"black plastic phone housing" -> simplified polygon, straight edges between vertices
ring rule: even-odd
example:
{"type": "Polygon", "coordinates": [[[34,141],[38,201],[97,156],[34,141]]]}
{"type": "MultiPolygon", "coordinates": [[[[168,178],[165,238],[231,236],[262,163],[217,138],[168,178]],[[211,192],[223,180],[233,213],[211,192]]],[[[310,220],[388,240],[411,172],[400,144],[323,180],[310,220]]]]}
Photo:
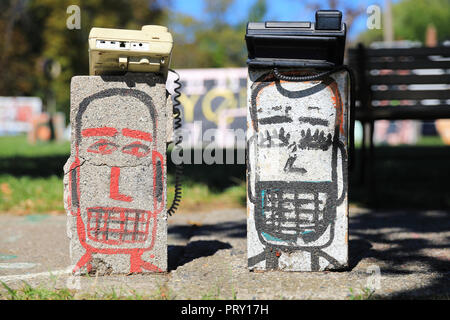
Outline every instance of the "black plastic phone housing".
{"type": "Polygon", "coordinates": [[[346,34],[346,25],[342,22],[342,13],[337,10],[318,10],[316,14],[315,22],[296,22],[286,21],[248,22],[245,38],[248,51],[248,56],[247,65],[257,67],[287,67],[291,66],[300,67],[333,67],[343,64],[346,34]]]}

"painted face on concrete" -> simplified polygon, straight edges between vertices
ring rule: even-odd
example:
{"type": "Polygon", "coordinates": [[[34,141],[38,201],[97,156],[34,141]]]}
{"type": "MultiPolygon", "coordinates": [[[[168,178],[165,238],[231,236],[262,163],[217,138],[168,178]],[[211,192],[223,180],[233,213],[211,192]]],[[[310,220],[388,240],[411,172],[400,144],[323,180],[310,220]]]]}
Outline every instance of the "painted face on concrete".
{"type": "Polygon", "coordinates": [[[151,158],[151,152],[156,144],[156,122],[148,107],[142,102],[133,97],[121,96],[114,95],[107,97],[93,100],[86,109],[79,120],[81,123],[81,136],[79,142],[79,154],[80,158],[86,159],[94,164],[124,167],[135,165],[145,165],[151,158]],[[130,105],[130,99],[135,100],[132,107],[130,105]]]}
{"type": "Polygon", "coordinates": [[[329,227],[336,213],[337,183],[336,174],[337,158],[337,146],[335,142],[339,135],[341,111],[335,106],[340,106],[340,99],[337,93],[336,84],[331,78],[326,81],[310,82],[261,82],[253,98],[253,111],[256,116],[258,131],[257,142],[258,146],[255,184],[256,194],[255,222],[260,234],[261,241],[274,245],[286,246],[292,249],[311,246],[320,246],[330,240],[330,236],[321,238],[329,227]]]}
{"type": "Polygon", "coordinates": [[[79,132],[78,155],[81,163],[79,181],[81,213],[87,232],[87,240],[104,245],[124,247],[148,247],[156,228],[156,214],[162,210],[163,196],[163,157],[157,150],[157,138],[156,121],[148,106],[134,97],[128,96],[115,95],[93,100],[78,120],[81,126],[79,132]],[[137,99],[133,102],[130,108],[130,99],[137,99]]]}
{"type": "Polygon", "coordinates": [[[333,94],[323,83],[285,82],[270,85],[262,89],[258,96],[257,112],[259,133],[258,134],[258,146],[262,152],[258,153],[258,163],[264,163],[259,172],[259,180],[264,181],[303,181],[307,182],[326,181],[331,181],[332,142],[335,134],[336,110],[333,101],[333,94]]]}

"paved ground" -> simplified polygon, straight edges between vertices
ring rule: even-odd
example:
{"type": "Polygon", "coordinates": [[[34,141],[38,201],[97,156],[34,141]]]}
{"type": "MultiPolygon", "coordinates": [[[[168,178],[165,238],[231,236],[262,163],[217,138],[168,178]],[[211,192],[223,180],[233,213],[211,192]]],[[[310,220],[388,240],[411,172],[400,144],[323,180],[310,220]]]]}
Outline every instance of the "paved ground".
{"type": "MultiPolygon", "coordinates": [[[[125,290],[134,289],[138,292],[161,297],[161,293],[173,299],[200,299],[204,298],[241,299],[351,299],[351,288],[354,295],[361,294],[366,286],[379,286],[374,295],[381,297],[415,297],[450,298],[450,292],[450,218],[450,212],[436,211],[413,211],[377,212],[359,209],[350,209],[350,270],[343,272],[306,273],[288,272],[249,272],[246,267],[246,210],[231,210],[193,214],[175,214],[169,221],[169,272],[165,274],[91,277],[82,277],[79,283],[82,292],[107,291],[112,287],[125,290]],[[380,271],[380,278],[376,278],[378,267],[380,271]]],[[[60,287],[78,285],[67,273],[69,263],[65,216],[35,215],[20,217],[0,213],[0,280],[12,287],[20,287],[22,279],[34,286],[53,286],[60,287]],[[48,271],[52,271],[53,277],[49,276],[48,271]]]]}

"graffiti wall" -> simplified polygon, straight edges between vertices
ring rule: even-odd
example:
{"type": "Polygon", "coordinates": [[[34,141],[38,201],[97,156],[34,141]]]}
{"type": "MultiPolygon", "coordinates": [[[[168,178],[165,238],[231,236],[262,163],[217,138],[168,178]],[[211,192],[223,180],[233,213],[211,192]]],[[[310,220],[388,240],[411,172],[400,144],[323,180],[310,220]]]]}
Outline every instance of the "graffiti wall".
{"type": "MultiPolygon", "coordinates": [[[[247,203],[248,209],[248,268],[261,270],[276,269],[291,271],[316,271],[328,269],[338,269],[346,266],[348,259],[347,243],[348,239],[347,226],[348,205],[347,198],[347,101],[348,91],[346,74],[341,72],[320,81],[298,82],[288,82],[277,80],[271,71],[250,70],[248,86],[248,129],[247,133],[248,153],[247,203]]],[[[303,71],[289,71],[285,75],[296,75],[311,74],[303,71]]]]}
{"type": "Polygon", "coordinates": [[[399,120],[395,121],[383,120],[377,120],[374,125],[374,143],[377,144],[398,145],[403,144],[416,144],[420,135],[421,125],[421,121],[411,120],[399,120]]]}
{"type": "MultiPolygon", "coordinates": [[[[186,135],[183,141],[185,146],[192,147],[205,146],[202,143],[203,134],[208,130],[217,130],[218,142],[222,147],[232,146],[234,140],[229,129],[246,129],[246,92],[247,68],[216,68],[212,69],[181,69],[177,70],[180,76],[180,81],[182,85],[180,99],[183,118],[183,131],[186,135]]],[[[169,74],[167,85],[170,92],[173,93],[173,75],[169,74]]]]}
{"type": "Polygon", "coordinates": [[[0,97],[0,135],[6,135],[24,133],[29,132],[32,128],[32,123],[33,117],[38,116],[42,111],[42,102],[40,98],[36,97],[0,97]]]}
{"type": "Polygon", "coordinates": [[[129,74],[122,77],[113,77],[85,76],[72,78],[71,89],[71,117],[72,135],[71,156],[64,168],[65,204],[68,215],[68,235],[70,239],[70,253],[75,272],[124,273],[159,272],[167,270],[166,182],[166,125],[171,116],[171,103],[167,104],[168,99],[162,77],[153,75],[129,74]]]}

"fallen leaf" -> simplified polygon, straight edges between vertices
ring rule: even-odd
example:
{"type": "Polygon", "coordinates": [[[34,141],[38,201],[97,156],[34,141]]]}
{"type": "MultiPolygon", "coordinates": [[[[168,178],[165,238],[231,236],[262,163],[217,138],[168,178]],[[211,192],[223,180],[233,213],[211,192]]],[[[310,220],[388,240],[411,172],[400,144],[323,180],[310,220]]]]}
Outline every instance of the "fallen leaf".
{"type": "Polygon", "coordinates": [[[0,191],[4,194],[8,196],[10,196],[12,193],[12,191],[8,183],[2,183],[0,186],[0,191]]]}

